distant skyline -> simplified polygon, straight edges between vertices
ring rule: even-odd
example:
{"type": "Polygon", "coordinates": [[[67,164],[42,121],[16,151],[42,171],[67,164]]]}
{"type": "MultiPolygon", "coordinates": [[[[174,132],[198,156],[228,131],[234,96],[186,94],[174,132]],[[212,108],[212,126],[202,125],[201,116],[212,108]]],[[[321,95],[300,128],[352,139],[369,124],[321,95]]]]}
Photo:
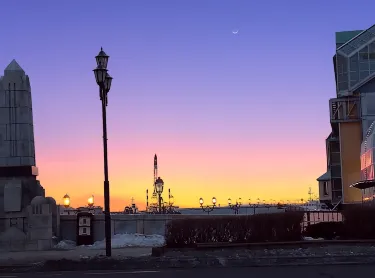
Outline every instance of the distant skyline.
{"type": "Polygon", "coordinates": [[[73,206],[85,205],[88,197],[94,194],[97,205],[103,203],[103,171],[101,114],[98,90],[92,70],[96,67],[94,57],[102,47],[110,56],[108,68],[114,79],[109,98],[108,114],[109,158],[112,210],[121,210],[133,199],[143,209],[146,199],[146,188],[152,192],[153,155],[158,154],[159,172],[165,183],[165,200],[170,187],[177,205],[184,207],[199,206],[199,198],[203,197],[208,203],[214,195],[220,204],[226,204],[228,198],[279,200],[308,198],[308,187],[318,194],[316,178],[325,172],[325,139],[330,132],[328,99],[335,97],[335,84],[332,60],[335,50],[335,31],[366,29],[374,24],[373,1],[316,1],[305,2],[301,1],[171,0],[98,1],[94,0],[36,1],[17,0],[0,1],[2,12],[0,19],[2,42],[0,46],[0,68],[1,72],[14,58],[30,77],[32,87],[36,159],[40,174],[39,178],[48,195],[60,202],[66,193],[70,195],[73,206]]]}

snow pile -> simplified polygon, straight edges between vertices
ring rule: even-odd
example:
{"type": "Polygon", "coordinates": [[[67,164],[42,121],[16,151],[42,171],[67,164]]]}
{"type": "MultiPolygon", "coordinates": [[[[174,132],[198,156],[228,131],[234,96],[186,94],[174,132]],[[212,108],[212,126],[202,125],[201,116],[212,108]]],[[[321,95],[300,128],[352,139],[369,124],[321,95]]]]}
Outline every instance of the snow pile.
{"type": "Polygon", "coordinates": [[[303,237],[303,240],[309,241],[314,240],[324,240],[324,238],[317,238],[307,237],[303,237]]]}
{"type": "Polygon", "coordinates": [[[61,249],[68,250],[75,249],[76,247],[76,242],[69,240],[63,240],[59,242],[54,246],[57,249],[61,249]]]}
{"type": "MultiPolygon", "coordinates": [[[[163,236],[159,235],[154,235],[132,234],[117,234],[112,237],[112,248],[135,247],[156,247],[163,246],[165,242],[165,240],[163,236]]],[[[105,249],[105,240],[101,241],[99,241],[94,243],[93,245],[88,247],[88,248],[93,249],[105,249]]]]}
{"type": "MultiPolygon", "coordinates": [[[[111,242],[112,248],[137,247],[155,247],[164,246],[165,242],[164,236],[158,235],[129,234],[117,234],[113,236],[111,242]]],[[[93,245],[87,246],[82,246],[76,247],[76,242],[68,240],[63,240],[58,243],[54,248],[60,249],[69,250],[77,248],[100,249],[105,249],[105,240],[95,242],[93,245]]]]}

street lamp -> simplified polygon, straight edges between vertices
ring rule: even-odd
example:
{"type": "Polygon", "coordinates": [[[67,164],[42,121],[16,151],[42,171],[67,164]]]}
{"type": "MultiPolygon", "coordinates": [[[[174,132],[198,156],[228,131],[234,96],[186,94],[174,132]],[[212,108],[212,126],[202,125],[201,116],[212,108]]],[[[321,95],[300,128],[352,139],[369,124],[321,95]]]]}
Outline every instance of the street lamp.
{"type": "Polygon", "coordinates": [[[70,198],[68,194],[66,194],[63,198],[63,204],[65,208],[69,208],[70,206],[70,198]]]}
{"type": "Polygon", "coordinates": [[[99,53],[95,58],[97,65],[96,69],[93,70],[95,76],[96,82],[99,87],[99,93],[100,99],[102,103],[102,112],[103,134],[103,144],[104,166],[104,203],[105,225],[106,252],[106,256],[111,257],[111,227],[110,204],[110,192],[109,188],[108,167],[107,134],[106,112],[106,108],[108,104],[108,94],[110,90],[112,82],[112,77],[108,73],[107,67],[108,63],[109,56],[101,49],[99,53]]]}
{"type": "Polygon", "coordinates": [[[93,207],[94,205],[94,196],[93,195],[89,197],[88,200],[88,207],[93,207]]]}
{"type": "Polygon", "coordinates": [[[173,206],[174,202],[174,197],[171,195],[169,199],[169,206],[173,206]]]}
{"type": "Polygon", "coordinates": [[[204,202],[203,198],[200,198],[199,200],[200,206],[204,212],[207,212],[208,214],[212,211],[213,211],[216,205],[217,200],[214,196],[212,199],[212,205],[209,205],[203,206],[204,202]]]}
{"type": "Polygon", "coordinates": [[[239,211],[242,204],[242,200],[240,197],[238,200],[237,199],[235,204],[232,204],[231,199],[232,198],[228,198],[228,204],[231,209],[234,210],[234,214],[239,214],[239,211]]]}
{"type": "Polygon", "coordinates": [[[253,215],[257,214],[256,213],[256,207],[257,209],[260,205],[260,200],[258,197],[257,202],[258,203],[252,203],[250,197],[249,200],[249,206],[253,208],[253,215]]]}
{"type": "Polygon", "coordinates": [[[158,177],[155,182],[156,191],[158,195],[158,200],[159,212],[161,215],[162,211],[162,198],[161,196],[163,192],[164,183],[162,179],[159,177],[158,177]]]}

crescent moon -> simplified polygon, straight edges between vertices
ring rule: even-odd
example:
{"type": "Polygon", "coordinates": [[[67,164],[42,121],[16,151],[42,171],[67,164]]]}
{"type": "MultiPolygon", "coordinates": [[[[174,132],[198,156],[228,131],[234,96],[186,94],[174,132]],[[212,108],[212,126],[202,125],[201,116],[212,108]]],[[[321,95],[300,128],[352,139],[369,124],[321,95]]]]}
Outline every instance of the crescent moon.
{"type": "Polygon", "coordinates": [[[232,33],[234,34],[238,34],[239,30],[233,30],[232,33]]]}

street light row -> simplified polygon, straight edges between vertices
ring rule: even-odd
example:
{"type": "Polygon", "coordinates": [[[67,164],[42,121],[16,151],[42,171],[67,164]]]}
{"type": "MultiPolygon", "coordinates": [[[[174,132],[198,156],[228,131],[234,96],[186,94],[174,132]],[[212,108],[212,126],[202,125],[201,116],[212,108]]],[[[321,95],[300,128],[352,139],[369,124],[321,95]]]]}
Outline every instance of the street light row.
{"type": "MultiPolygon", "coordinates": [[[[214,196],[212,199],[212,205],[204,205],[204,201],[203,198],[200,198],[199,200],[200,206],[203,211],[208,213],[208,214],[212,211],[213,211],[216,206],[217,200],[214,196]]],[[[242,199],[240,198],[236,199],[236,202],[234,203],[233,204],[231,198],[228,198],[228,204],[229,208],[233,210],[235,214],[239,214],[240,207],[242,206],[242,199]]],[[[264,200],[260,200],[258,197],[257,202],[258,203],[251,203],[251,199],[249,199],[249,206],[253,207],[254,209],[262,204],[266,204],[266,201],[264,200]]],[[[279,205],[281,204],[280,202],[276,204],[276,201],[272,200],[275,205],[279,205]]],[[[269,208],[273,205],[269,205],[268,203],[268,208],[269,208]]],[[[301,201],[303,201],[302,198],[301,201]]]]}
{"type": "MultiPolygon", "coordinates": [[[[63,204],[65,208],[69,208],[71,203],[70,198],[71,197],[67,194],[65,194],[63,198],[63,204]]],[[[94,205],[94,197],[92,194],[88,199],[87,201],[88,207],[93,207],[94,205]]]]}
{"type": "MultiPolygon", "coordinates": [[[[217,199],[214,197],[212,197],[212,205],[204,205],[204,201],[203,198],[201,198],[199,199],[200,207],[201,207],[203,211],[207,212],[208,214],[216,207],[217,199]]],[[[232,204],[231,197],[230,199],[229,197],[228,202],[229,207],[235,211],[235,214],[238,214],[240,206],[242,205],[242,200],[241,198],[237,199],[235,204],[232,204]]]]}

